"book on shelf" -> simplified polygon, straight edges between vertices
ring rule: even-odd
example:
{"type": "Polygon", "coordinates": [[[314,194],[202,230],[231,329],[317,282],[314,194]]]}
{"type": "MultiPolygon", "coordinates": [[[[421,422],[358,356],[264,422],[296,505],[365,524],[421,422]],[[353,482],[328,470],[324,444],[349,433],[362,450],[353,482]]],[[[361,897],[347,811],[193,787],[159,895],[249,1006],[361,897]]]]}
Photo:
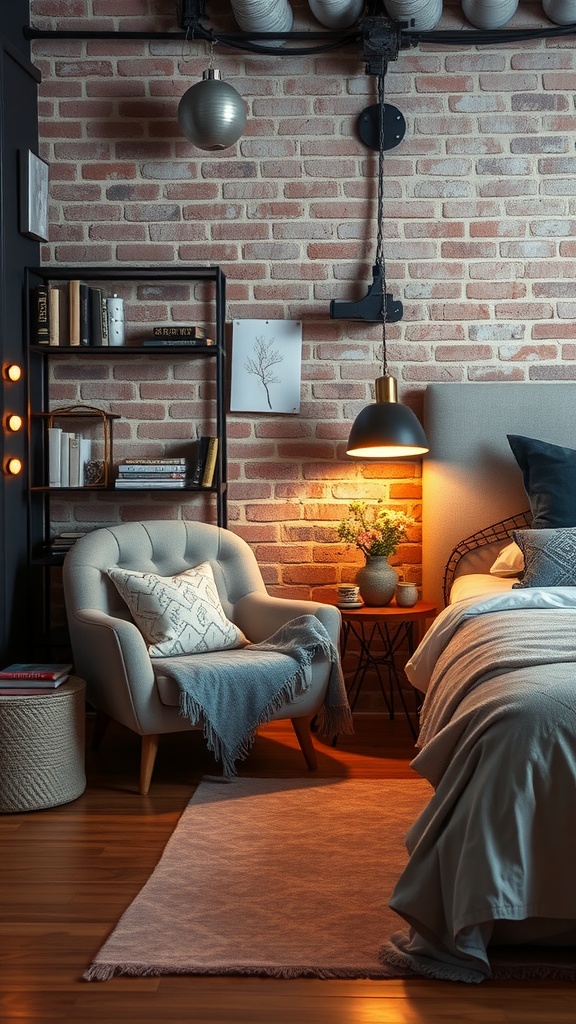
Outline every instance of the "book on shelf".
{"type": "Polygon", "coordinates": [[[62,430],[60,437],[61,442],[60,463],[60,486],[67,487],[70,485],[70,449],[71,441],[76,437],[75,433],[62,430]]]}
{"type": "Polygon", "coordinates": [[[79,279],[71,279],[68,283],[68,345],[72,347],[76,347],[80,346],[80,336],[81,332],[80,323],[80,285],[81,283],[79,279]]]}
{"type": "Polygon", "coordinates": [[[48,291],[49,319],[50,332],[49,343],[52,347],[60,344],[60,337],[64,304],[63,294],[61,289],[53,286],[49,286],[48,291]]]}
{"type": "Polygon", "coordinates": [[[161,347],[180,346],[192,347],[213,346],[215,340],[208,338],[197,339],[189,336],[179,336],[175,335],[168,337],[158,337],[146,338],[142,340],[140,344],[144,347],[148,347],[157,346],[161,347]]]}
{"type": "Polygon", "coordinates": [[[56,427],[48,427],[48,467],[49,471],[48,476],[49,487],[61,487],[61,466],[62,428],[56,427]]]}
{"type": "Polygon", "coordinates": [[[209,437],[203,434],[198,440],[197,445],[197,457],[191,477],[191,485],[200,487],[206,462],[206,458],[208,449],[209,437]]]}
{"type": "Polygon", "coordinates": [[[35,344],[49,345],[50,341],[49,289],[44,286],[37,286],[31,289],[30,306],[31,342],[35,344]]]}
{"type": "Polygon", "coordinates": [[[149,489],[183,489],[189,487],[189,482],[188,478],[179,479],[141,480],[136,477],[135,479],[121,478],[117,478],[114,486],[118,489],[140,489],[144,488],[149,489]]]}
{"type": "Polygon", "coordinates": [[[68,345],[69,331],[69,293],[68,282],[61,284],[50,284],[48,289],[49,299],[50,341],[50,345],[54,346],[63,345],[68,345]]]}
{"type": "Polygon", "coordinates": [[[195,340],[202,340],[206,341],[207,337],[206,330],[202,327],[195,325],[167,325],[165,326],[159,326],[152,328],[152,336],[159,339],[175,337],[182,338],[189,338],[195,340]]]}
{"type": "Polygon", "coordinates": [[[75,487],[81,487],[85,485],[85,467],[91,456],[91,439],[83,437],[79,435],[71,435],[69,446],[69,478],[67,483],[61,482],[60,486],[75,487]]]}
{"type": "Polygon", "coordinates": [[[91,324],[90,301],[90,289],[87,284],[80,282],[79,290],[80,318],[79,331],[80,345],[86,347],[91,344],[91,324]]]}
{"type": "Polygon", "coordinates": [[[186,474],[188,470],[188,465],[186,461],[182,461],[177,463],[170,463],[164,464],[160,463],[152,464],[143,463],[127,464],[119,464],[118,471],[120,476],[147,475],[152,474],[159,475],[186,474]]]}
{"type": "Polygon", "coordinates": [[[92,345],[96,347],[108,346],[108,322],[107,299],[103,292],[103,289],[93,286],[90,290],[90,300],[89,304],[90,316],[90,340],[92,345]]]}
{"type": "Polygon", "coordinates": [[[126,458],[121,465],[124,466],[136,465],[141,466],[149,466],[166,465],[175,466],[183,464],[186,464],[186,460],[181,456],[176,456],[172,457],[162,457],[156,458],[140,457],[126,458]]]}
{"type": "Polygon", "coordinates": [[[14,663],[5,667],[0,673],[0,689],[9,686],[16,686],[23,689],[29,685],[38,686],[41,682],[44,687],[55,688],[65,681],[72,670],[72,663],[14,663]]]}
{"type": "Polygon", "coordinates": [[[218,437],[210,436],[209,440],[201,482],[201,486],[205,488],[209,488],[213,485],[217,460],[218,446],[218,437]]]}
{"type": "Polygon", "coordinates": [[[187,468],[180,471],[158,472],[147,470],[136,472],[124,472],[120,471],[117,480],[138,480],[142,482],[157,480],[187,480],[189,476],[187,468]]]}

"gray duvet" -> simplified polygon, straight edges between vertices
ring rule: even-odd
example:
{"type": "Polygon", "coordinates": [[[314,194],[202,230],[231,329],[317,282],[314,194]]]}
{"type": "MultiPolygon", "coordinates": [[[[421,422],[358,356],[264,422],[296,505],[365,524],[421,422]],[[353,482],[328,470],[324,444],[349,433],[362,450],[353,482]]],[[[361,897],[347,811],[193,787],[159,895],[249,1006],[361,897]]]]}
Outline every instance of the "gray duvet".
{"type": "Polygon", "coordinates": [[[396,934],[381,950],[382,959],[423,975],[472,982],[491,976],[491,955],[498,945],[532,944],[562,946],[569,960],[572,945],[576,962],[576,695],[576,596],[574,592],[541,593],[524,590],[482,602],[460,602],[441,614],[408,668],[413,682],[426,692],[414,769],[432,784],[435,794],[406,837],[409,860],[389,904],[409,924],[409,931],[396,934]]]}

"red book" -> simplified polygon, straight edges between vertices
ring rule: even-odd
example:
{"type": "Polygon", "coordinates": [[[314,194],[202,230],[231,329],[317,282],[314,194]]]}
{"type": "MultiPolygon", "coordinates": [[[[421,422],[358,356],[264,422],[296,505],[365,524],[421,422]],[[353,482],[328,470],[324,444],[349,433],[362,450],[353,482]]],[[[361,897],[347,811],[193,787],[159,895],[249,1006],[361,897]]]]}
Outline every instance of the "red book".
{"type": "Polygon", "coordinates": [[[72,665],[68,663],[13,663],[0,671],[0,688],[13,687],[15,683],[18,688],[31,684],[37,686],[40,681],[48,688],[54,688],[63,683],[72,669],[72,665]]]}

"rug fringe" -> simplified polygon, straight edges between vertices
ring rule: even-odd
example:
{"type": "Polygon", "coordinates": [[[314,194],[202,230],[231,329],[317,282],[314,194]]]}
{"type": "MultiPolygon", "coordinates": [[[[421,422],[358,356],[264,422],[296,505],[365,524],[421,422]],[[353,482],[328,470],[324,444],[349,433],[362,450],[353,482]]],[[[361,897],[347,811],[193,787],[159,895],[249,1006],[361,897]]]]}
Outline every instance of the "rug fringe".
{"type": "Polygon", "coordinates": [[[276,966],[231,965],[212,968],[188,966],[182,967],[163,965],[137,966],[133,964],[118,964],[94,963],[83,973],[82,980],[103,982],[119,976],[132,976],[136,977],[180,975],[199,976],[256,976],[283,979],[312,978],[320,980],[387,980],[389,976],[376,969],[372,970],[362,967],[339,968],[335,969],[316,966],[292,966],[288,965],[276,966]]]}

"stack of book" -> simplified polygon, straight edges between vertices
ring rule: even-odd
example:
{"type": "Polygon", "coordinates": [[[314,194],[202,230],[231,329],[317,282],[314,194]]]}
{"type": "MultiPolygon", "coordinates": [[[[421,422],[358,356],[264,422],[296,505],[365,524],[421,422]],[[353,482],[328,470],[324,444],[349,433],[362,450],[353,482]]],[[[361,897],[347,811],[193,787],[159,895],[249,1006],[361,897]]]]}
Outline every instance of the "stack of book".
{"type": "Polygon", "coordinates": [[[20,694],[24,695],[43,692],[55,689],[65,682],[72,669],[72,664],[66,663],[47,664],[43,663],[13,663],[0,671],[0,695],[9,695],[20,694]]]}
{"type": "Polygon", "coordinates": [[[190,485],[190,472],[187,460],[181,456],[171,458],[137,458],[129,459],[118,465],[118,476],[115,482],[115,487],[119,489],[184,489],[190,485]]]}
{"type": "Polygon", "coordinates": [[[50,544],[50,550],[53,555],[65,555],[79,538],[85,535],[85,531],[64,531],[52,537],[50,544]]]}
{"type": "Polygon", "coordinates": [[[35,344],[72,347],[120,345],[124,343],[124,324],[123,299],[117,295],[107,296],[102,288],[90,286],[78,279],[72,279],[66,282],[38,286],[31,289],[30,302],[31,324],[31,341],[35,344]]]}
{"type": "Polygon", "coordinates": [[[144,347],[159,346],[214,346],[214,340],[208,336],[205,328],[193,325],[175,325],[173,326],[157,326],[152,329],[152,336],[144,339],[141,343],[144,347]]]}

